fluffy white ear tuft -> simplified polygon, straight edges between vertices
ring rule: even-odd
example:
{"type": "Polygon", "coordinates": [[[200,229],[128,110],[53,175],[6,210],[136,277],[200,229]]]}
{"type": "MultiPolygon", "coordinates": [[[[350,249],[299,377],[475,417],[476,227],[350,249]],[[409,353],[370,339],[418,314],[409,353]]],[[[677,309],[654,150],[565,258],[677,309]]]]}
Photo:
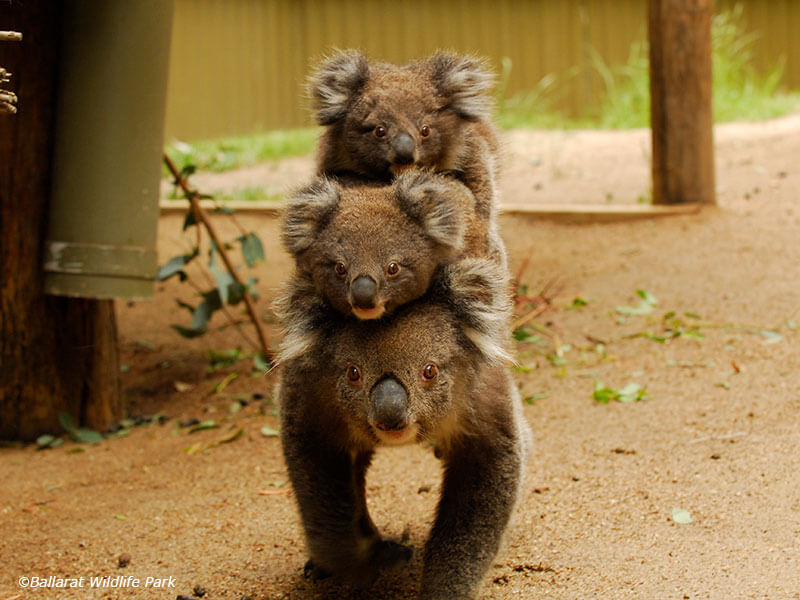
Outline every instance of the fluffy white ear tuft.
{"type": "Polygon", "coordinates": [[[326,223],[338,206],[340,191],[338,185],[326,178],[321,177],[313,183],[297,192],[288,200],[285,215],[282,234],[282,240],[287,251],[296,257],[311,246],[320,230],[326,223]]]}
{"type": "Polygon", "coordinates": [[[338,50],[319,64],[314,72],[308,79],[308,92],[316,112],[316,120],[321,125],[331,125],[344,117],[348,110],[352,100],[358,93],[366,82],[369,76],[369,68],[367,60],[361,53],[352,50],[346,51],[338,50]]]}
{"type": "Polygon", "coordinates": [[[459,55],[447,52],[439,52],[429,59],[432,70],[431,80],[442,95],[449,99],[449,106],[464,119],[471,120],[477,120],[490,118],[493,105],[493,101],[489,93],[494,84],[494,77],[484,60],[475,57],[459,55]]]}

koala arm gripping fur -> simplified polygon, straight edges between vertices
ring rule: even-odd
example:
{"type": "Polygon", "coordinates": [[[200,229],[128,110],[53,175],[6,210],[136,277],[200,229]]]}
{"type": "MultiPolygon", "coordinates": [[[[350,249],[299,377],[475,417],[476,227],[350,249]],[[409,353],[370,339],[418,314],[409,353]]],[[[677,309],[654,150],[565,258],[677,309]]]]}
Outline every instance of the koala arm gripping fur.
{"type": "MultiPolygon", "coordinates": [[[[341,575],[353,585],[369,585],[381,571],[408,561],[411,555],[411,549],[389,540],[382,540],[368,513],[365,496],[365,475],[373,453],[371,449],[358,450],[343,448],[332,441],[330,431],[346,427],[324,409],[311,417],[309,403],[318,409],[320,404],[307,402],[289,390],[304,388],[288,377],[281,385],[281,435],[284,454],[296,496],[311,558],[306,565],[305,574],[318,580],[333,575],[341,575]]],[[[318,374],[305,373],[306,377],[318,374]]]]}
{"type": "Polygon", "coordinates": [[[522,468],[530,443],[530,432],[521,415],[521,408],[508,403],[508,397],[518,404],[519,400],[512,384],[500,369],[493,386],[482,385],[478,392],[488,404],[500,401],[488,411],[478,410],[477,418],[485,419],[481,427],[472,434],[461,436],[444,450],[444,479],[436,519],[425,547],[423,578],[419,600],[466,600],[474,597],[475,592],[496,554],[520,493],[522,482],[522,468]]]}

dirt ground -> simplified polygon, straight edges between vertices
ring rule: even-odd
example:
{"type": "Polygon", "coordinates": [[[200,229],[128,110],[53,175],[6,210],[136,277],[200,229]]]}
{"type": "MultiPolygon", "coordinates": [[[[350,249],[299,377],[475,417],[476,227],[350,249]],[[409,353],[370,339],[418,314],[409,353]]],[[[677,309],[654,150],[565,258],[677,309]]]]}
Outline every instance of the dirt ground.
{"type": "MultiPolygon", "coordinates": [[[[544,289],[552,306],[534,320],[529,339],[518,344],[516,375],[536,442],[524,494],[505,546],[485,580],[480,598],[617,599],[800,599],[800,284],[800,206],[800,114],[766,123],[725,125],[716,129],[718,204],[695,215],[605,224],[552,222],[509,211],[500,222],[514,268],[532,296],[544,289]],[[646,387],[647,398],[634,403],[599,403],[591,397],[596,381],[618,390],[632,382],[646,387]],[[647,314],[619,314],[640,304],[639,289],[658,299],[647,314]],[[578,297],[586,304],[568,309],[578,297]]],[[[0,449],[0,599],[199,598],[212,599],[411,598],[420,575],[419,551],[407,570],[381,579],[373,591],[356,593],[302,579],[303,539],[276,436],[277,418],[271,395],[275,374],[263,377],[245,360],[209,373],[209,352],[244,346],[237,327],[223,327],[192,341],[181,340],[167,325],[189,321],[174,299],[193,300],[191,287],[168,281],[151,301],[118,304],[125,395],[131,415],[165,414],[166,422],[131,428],[129,435],[93,445],[71,443],[45,452],[30,446],[0,449]],[[21,588],[20,577],[82,584],[78,589],[21,588]],[[187,419],[212,420],[221,427],[189,433],[187,419]],[[92,587],[91,577],[109,577],[106,588],[92,587]]],[[[647,132],[514,132],[506,135],[505,203],[633,203],[649,194],[647,132]]],[[[390,537],[406,536],[420,550],[432,519],[441,474],[436,459],[425,448],[407,447],[379,451],[367,482],[373,520],[390,537]]],[[[266,246],[267,262],[256,270],[262,297],[257,306],[269,321],[273,341],[280,336],[268,308],[291,265],[279,246],[275,218],[242,213],[241,225],[257,230],[266,246]]],[[[231,174],[197,177],[200,190],[258,182],[286,189],[309,178],[311,161],[306,157],[231,174]]],[[[159,240],[162,262],[187,246],[180,233],[180,215],[161,219],[159,240]]],[[[231,239],[236,230],[219,224],[231,239]]]]}

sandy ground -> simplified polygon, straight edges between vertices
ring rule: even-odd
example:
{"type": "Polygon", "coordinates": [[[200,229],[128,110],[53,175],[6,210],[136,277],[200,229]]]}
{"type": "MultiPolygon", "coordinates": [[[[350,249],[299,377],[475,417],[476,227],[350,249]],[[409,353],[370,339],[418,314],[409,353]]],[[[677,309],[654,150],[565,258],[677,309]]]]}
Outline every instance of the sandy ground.
{"type": "MultiPolygon", "coordinates": [[[[617,599],[800,599],[800,284],[800,207],[800,115],[763,123],[726,125],[716,129],[719,206],[694,215],[624,223],[571,225],[507,213],[500,222],[515,271],[533,296],[544,288],[551,308],[536,318],[532,338],[518,344],[516,376],[537,446],[528,466],[528,483],[505,547],[488,574],[480,598],[617,599]],[[591,397],[596,380],[618,389],[633,381],[647,388],[646,400],[600,404],[591,397]],[[658,300],[649,314],[621,316],[618,309],[640,304],[635,290],[645,290],[658,300]],[[675,522],[673,509],[688,511],[690,523],[675,522]],[[576,297],[587,303],[568,310],[576,297]]],[[[222,327],[199,339],[184,342],[167,325],[188,321],[174,299],[193,300],[189,286],[168,281],[150,302],[118,303],[125,394],[132,415],[166,414],[166,423],[134,427],[127,436],[94,445],[69,444],[43,452],[31,447],[0,448],[0,599],[195,598],[220,599],[411,598],[419,577],[419,553],[408,569],[380,580],[374,590],[356,593],[302,579],[303,541],[277,438],[261,431],[278,425],[271,393],[274,376],[261,377],[246,360],[210,373],[208,352],[244,346],[237,327],[222,327]],[[82,588],[22,588],[21,578],[61,578],[82,588]],[[181,421],[213,419],[219,428],[190,433],[181,421]],[[92,587],[91,577],[108,577],[106,587],[92,587]]],[[[518,132],[507,133],[504,197],[507,202],[632,203],[649,194],[647,132],[518,132]]],[[[436,459],[422,447],[380,451],[368,479],[369,502],[376,524],[390,536],[409,535],[410,543],[421,549],[435,508],[440,472],[436,459]]],[[[250,183],[287,189],[307,179],[312,164],[306,157],[232,174],[199,176],[194,183],[204,191],[250,183]]],[[[279,246],[275,219],[241,214],[241,225],[257,230],[266,246],[268,261],[257,269],[262,297],[258,305],[269,321],[269,305],[290,264],[279,246]]],[[[164,261],[186,246],[178,216],[165,216],[160,223],[159,250],[164,261]]],[[[220,223],[229,238],[237,230],[220,223]]]]}

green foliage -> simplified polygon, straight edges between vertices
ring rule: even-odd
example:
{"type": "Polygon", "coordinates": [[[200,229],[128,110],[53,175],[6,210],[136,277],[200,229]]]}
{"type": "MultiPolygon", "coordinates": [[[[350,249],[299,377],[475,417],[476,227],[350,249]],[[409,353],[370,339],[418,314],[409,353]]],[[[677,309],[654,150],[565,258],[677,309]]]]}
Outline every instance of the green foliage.
{"type": "MultiPolygon", "coordinates": [[[[207,332],[209,322],[213,314],[227,306],[234,306],[244,301],[246,294],[257,300],[258,296],[255,286],[258,279],[250,278],[246,285],[236,281],[219,256],[220,250],[212,239],[209,244],[207,270],[212,276],[215,283],[215,288],[200,292],[201,301],[195,306],[177,299],[178,305],[189,311],[192,317],[189,325],[174,324],[170,325],[182,336],[189,339],[201,336],[207,332]]],[[[234,239],[240,248],[242,258],[248,267],[253,267],[257,263],[266,259],[261,239],[253,232],[246,232],[234,239]]],[[[157,279],[163,281],[177,275],[183,283],[189,279],[185,267],[200,255],[200,248],[194,247],[192,252],[174,257],[159,269],[157,279]]],[[[190,227],[200,227],[194,218],[189,218],[193,211],[189,210],[184,225],[184,230],[190,227]]]]}
{"type": "Polygon", "coordinates": [[[319,128],[299,128],[301,129],[281,130],[243,136],[235,136],[189,143],[176,140],[167,145],[166,151],[175,161],[179,169],[183,170],[190,165],[200,170],[225,171],[267,161],[293,156],[305,155],[312,152],[317,142],[320,132],[319,128]]]}
{"type": "MultiPolygon", "coordinates": [[[[497,120],[502,127],[614,128],[623,129],[649,126],[649,51],[647,42],[637,42],[632,45],[626,64],[614,66],[608,65],[594,48],[588,48],[592,68],[604,84],[605,94],[597,111],[578,118],[568,117],[552,110],[554,100],[560,92],[559,84],[571,80],[578,72],[577,68],[566,74],[560,82],[553,74],[543,78],[531,92],[516,94],[509,99],[500,98],[497,120]]],[[[759,37],[759,33],[746,31],[742,22],[742,5],[738,4],[735,8],[715,15],[712,21],[712,64],[714,121],[721,122],[744,119],[755,120],[776,117],[796,110],[800,105],[800,93],[780,90],[785,64],[785,57],[764,73],[754,67],[754,46],[759,37]]],[[[504,61],[503,81],[507,83],[511,66],[504,61]]],[[[506,87],[504,83],[500,88],[504,95],[506,87]]]]}
{"type": "Polygon", "coordinates": [[[636,383],[632,382],[620,389],[605,386],[604,384],[596,380],[594,383],[594,388],[592,396],[595,401],[606,404],[614,400],[624,403],[630,403],[648,398],[646,388],[636,383]]]}
{"type": "Polygon", "coordinates": [[[103,436],[99,432],[86,428],[81,428],[76,426],[71,416],[64,412],[60,412],[58,416],[59,423],[75,442],[88,443],[97,443],[103,441],[103,436]]]}

